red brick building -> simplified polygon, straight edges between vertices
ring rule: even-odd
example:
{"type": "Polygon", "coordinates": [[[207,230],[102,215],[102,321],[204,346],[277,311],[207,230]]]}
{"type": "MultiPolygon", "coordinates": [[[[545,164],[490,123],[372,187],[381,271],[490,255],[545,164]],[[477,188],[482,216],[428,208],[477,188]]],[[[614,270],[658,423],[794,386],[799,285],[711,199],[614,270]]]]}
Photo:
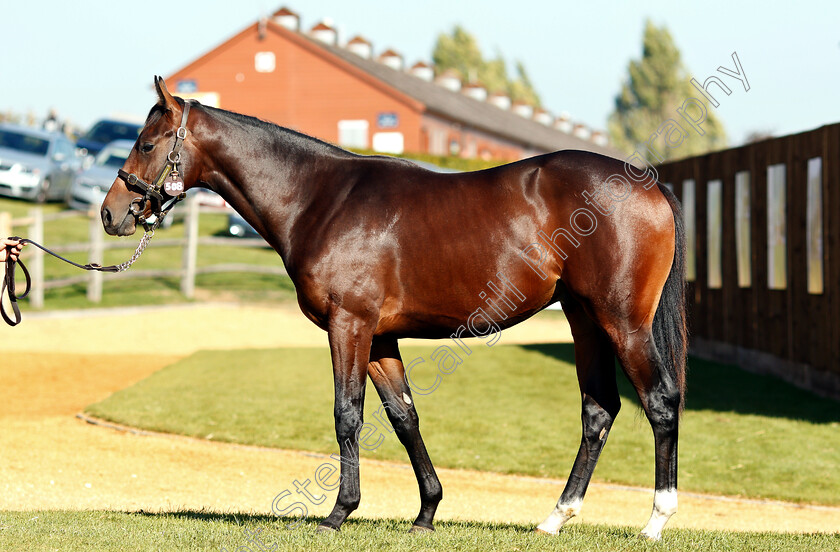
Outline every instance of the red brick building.
{"type": "Polygon", "coordinates": [[[435,81],[433,68],[421,62],[407,70],[400,55],[389,49],[374,59],[370,41],[358,36],[339,47],[336,30],[321,22],[306,33],[300,32],[298,16],[284,7],[269,19],[258,21],[168,77],[167,81],[182,97],[194,97],[206,104],[259,117],[345,147],[366,148],[389,153],[414,152],[511,160],[560,149],[586,149],[621,158],[621,153],[606,146],[604,138],[587,140],[555,128],[552,117],[510,107],[510,99],[488,94],[479,86],[462,87],[456,76],[445,73],[435,81]]]}

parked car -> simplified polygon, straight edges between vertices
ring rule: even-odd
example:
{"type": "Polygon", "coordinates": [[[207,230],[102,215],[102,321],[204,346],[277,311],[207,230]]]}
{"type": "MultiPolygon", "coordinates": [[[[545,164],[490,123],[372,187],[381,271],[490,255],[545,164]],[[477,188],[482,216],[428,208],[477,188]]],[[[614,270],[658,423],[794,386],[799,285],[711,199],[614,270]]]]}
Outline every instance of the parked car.
{"type": "Polygon", "coordinates": [[[245,238],[257,238],[261,237],[253,227],[237,212],[233,211],[228,216],[228,232],[232,237],[245,238]]]}
{"type": "Polygon", "coordinates": [[[65,198],[73,177],[80,167],[80,163],[75,154],[75,146],[64,134],[10,124],[0,124],[0,195],[44,202],[50,199],[61,199],[65,198]]]}
{"type": "Polygon", "coordinates": [[[97,122],[82,136],[78,140],[76,146],[82,155],[96,156],[106,145],[116,140],[129,140],[133,143],[137,139],[143,126],[142,124],[106,119],[97,122]]]}
{"type": "Polygon", "coordinates": [[[86,210],[93,206],[101,205],[116,177],[118,171],[124,164],[134,144],[134,140],[117,140],[106,145],[99,153],[90,167],[76,175],[66,199],[69,206],[75,209],[86,210]]]}

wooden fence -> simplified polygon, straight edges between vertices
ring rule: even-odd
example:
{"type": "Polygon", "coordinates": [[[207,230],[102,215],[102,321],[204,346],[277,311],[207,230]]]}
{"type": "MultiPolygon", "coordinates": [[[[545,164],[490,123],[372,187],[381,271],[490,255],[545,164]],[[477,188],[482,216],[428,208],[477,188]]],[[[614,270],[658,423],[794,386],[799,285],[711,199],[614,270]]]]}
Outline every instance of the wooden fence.
{"type": "MultiPolygon", "coordinates": [[[[177,269],[153,269],[141,270],[133,268],[121,273],[84,272],[80,270],[78,275],[55,279],[45,279],[44,268],[44,253],[38,248],[28,247],[24,250],[26,263],[32,277],[32,289],[28,298],[33,307],[44,308],[44,290],[85,283],[88,300],[94,302],[101,302],[104,282],[118,279],[166,277],[179,278],[181,291],[188,298],[194,298],[196,275],[223,272],[249,272],[278,275],[286,275],[285,269],[280,266],[268,266],[231,263],[197,267],[198,246],[268,247],[266,242],[260,238],[251,239],[218,237],[200,237],[198,233],[200,213],[229,212],[219,208],[199,206],[198,199],[194,196],[187,199],[183,238],[167,239],[153,239],[149,247],[183,247],[181,266],[177,269]]],[[[40,208],[34,208],[26,218],[13,219],[6,213],[0,213],[0,236],[13,235],[13,228],[25,227],[17,233],[42,244],[61,255],[87,252],[87,262],[103,264],[104,251],[114,249],[126,249],[126,260],[139,242],[106,242],[98,212],[94,211],[84,214],[74,211],[44,214],[40,208]],[[89,220],[89,242],[54,245],[44,242],[44,223],[78,216],[87,216],[89,220]]],[[[78,255],[72,259],[79,262],[78,255]]]]}
{"type": "Polygon", "coordinates": [[[810,131],[664,164],[658,167],[660,181],[669,184],[683,203],[689,240],[690,311],[693,350],[698,354],[735,362],[748,369],[772,373],[820,393],[840,398],[840,123],[810,131]]]}

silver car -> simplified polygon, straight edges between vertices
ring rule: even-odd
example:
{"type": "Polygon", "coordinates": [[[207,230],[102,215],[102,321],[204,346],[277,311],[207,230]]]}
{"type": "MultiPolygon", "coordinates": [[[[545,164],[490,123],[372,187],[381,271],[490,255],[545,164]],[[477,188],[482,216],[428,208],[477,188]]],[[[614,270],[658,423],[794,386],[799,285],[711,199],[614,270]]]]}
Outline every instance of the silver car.
{"type": "Polygon", "coordinates": [[[50,199],[64,199],[69,189],[72,178],[81,166],[75,154],[75,146],[66,136],[60,133],[4,123],[0,125],[0,195],[44,202],[50,199]]]}
{"type": "Polygon", "coordinates": [[[87,210],[92,206],[100,206],[114,181],[118,170],[123,166],[134,144],[134,140],[117,140],[106,145],[96,157],[92,165],[77,175],[74,180],[67,199],[68,204],[72,209],[87,210]]]}

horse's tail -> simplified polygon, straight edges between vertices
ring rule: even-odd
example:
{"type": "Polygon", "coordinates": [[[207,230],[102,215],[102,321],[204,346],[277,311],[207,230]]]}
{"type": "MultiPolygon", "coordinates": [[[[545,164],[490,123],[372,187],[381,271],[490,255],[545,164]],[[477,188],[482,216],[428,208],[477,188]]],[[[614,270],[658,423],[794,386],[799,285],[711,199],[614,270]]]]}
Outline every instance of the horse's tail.
{"type": "Polygon", "coordinates": [[[684,409],[687,343],[688,335],[686,312],[685,281],[685,259],[686,251],[684,222],[681,207],[676,197],[665,185],[658,184],[659,188],[670,204],[673,214],[675,226],[675,250],[672,266],[660,298],[653,322],[653,335],[656,347],[666,368],[676,380],[680,395],[680,410],[684,409]]]}

